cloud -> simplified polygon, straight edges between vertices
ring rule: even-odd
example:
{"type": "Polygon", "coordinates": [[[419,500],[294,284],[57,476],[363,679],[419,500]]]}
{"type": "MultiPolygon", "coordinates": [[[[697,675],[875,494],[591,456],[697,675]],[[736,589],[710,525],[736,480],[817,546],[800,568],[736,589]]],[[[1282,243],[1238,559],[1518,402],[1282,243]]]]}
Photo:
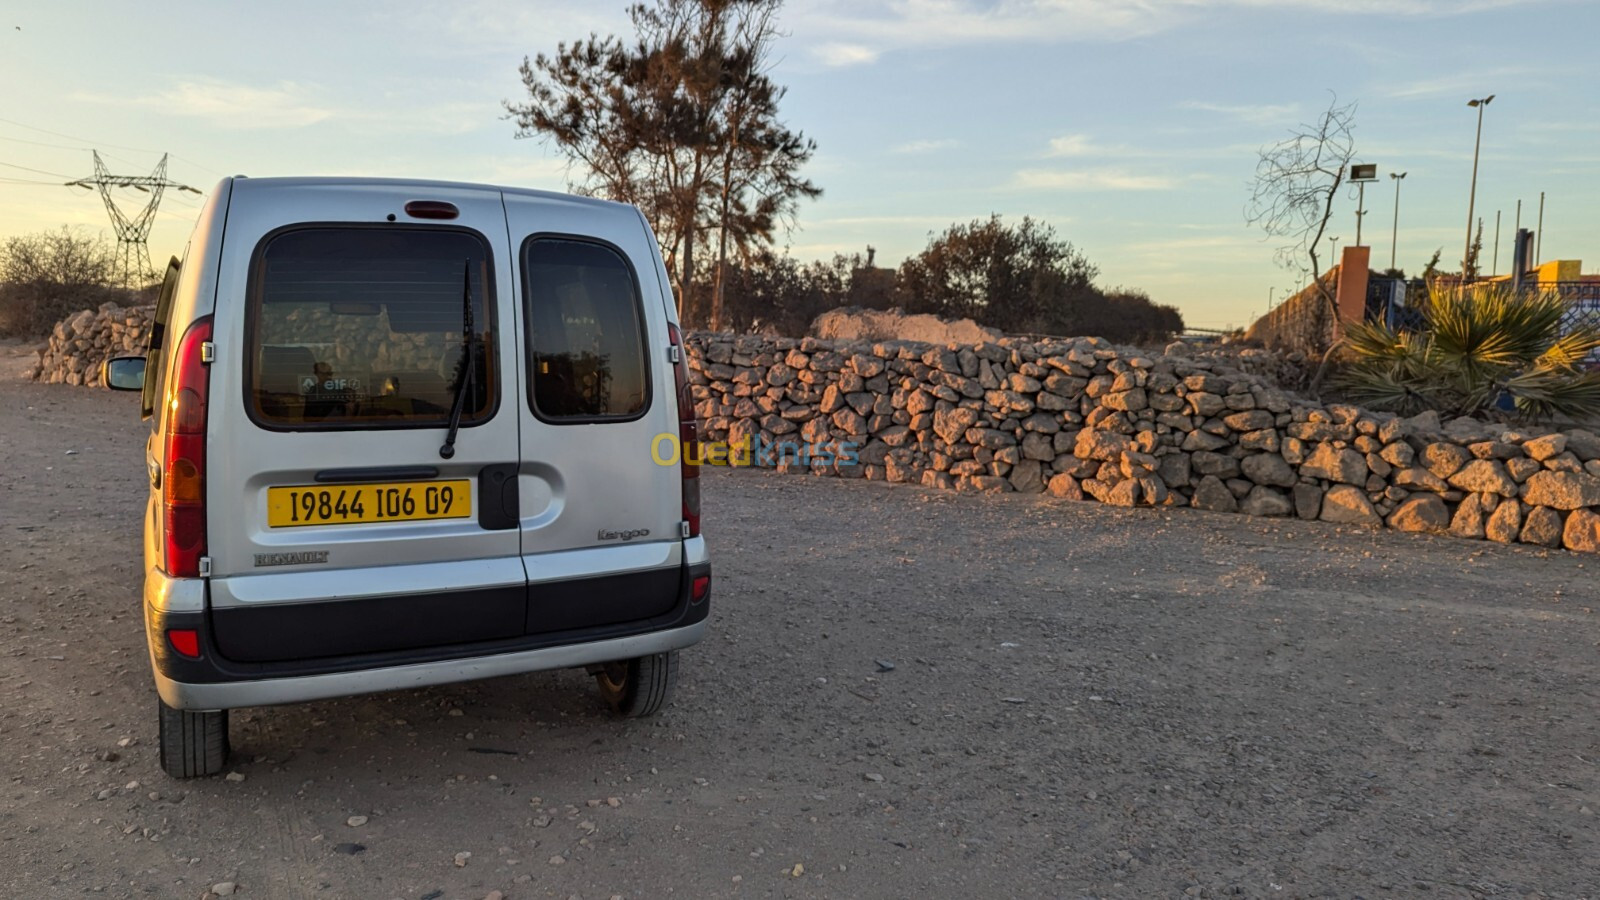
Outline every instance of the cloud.
{"type": "Polygon", "coordinates": [[[813,54],[826,66],[837,68],[854,66],[875,62],[880,55],[880,51],[858,44],[836,43],[827,43],[812,49],[813,54]]]}
{"type": "Polygon", "coordinates": [[[572,167],[566,159],[554,157],[514,157],[495,157],[487,161],[486,181],[497,184],[522,185],[560,191],[564,189],[573,173],[572,167]]]}
{"type": "Polygon", "coordinates": [[[1047,156],[1054,157],[1074,157],[1106,154],[1110,149],[1096,146],[1087,135],[1079,134],[1072,134],[1055,138],[1050,141],[1047,156]]]}
{"type": "Polygon", "coordinates": [[[828,227],[851,228],[877,228],[897,226],[923,228],[942,228],[954,223],[970,220],[971,216],[944,215],[855,216],[813,220],[807,223],[810,227],[821,228],[828,227]]]}
{"type": "Polygon", "coordinates": [[[1191,237],[1128,243],[1121,249],[1130,254],[1167,255],[1175,253],[1192,253],[1210,255],[1213,251],[1225,249],[1248,251],[1254,255],[1258,255],[1262,244],[1261,240],[1253,236],[1217,236],[1191,237]]]}
{"type": "Polygon", "coordinates": [[[179,82],[173,87],[156,94],[133,98],[132,104],[176,115],[205,119],[221,127],[246,129],[301,128],[324,121],[336,115],[334,110],[312,100],[313,88],[285,80],[272,87],[259,87],[213,80],[179,82]]]}
{"type": "Polygon", "coordinates": [[[971,0],[887,0],[883,2],[835,2],[797,11],[791,18],[798,33],[828,34],[835,42],[830,46],[851,48],[857,57],[850,62],[870,61],[885,49],[921,46],[944,46],[997,41],[1121,38],[1158,29],[1158,17],[1149,15],[1144,0],[1000,0],[996,3],[971,0]]]}
{"type": "Polygon", "coordinates": [[[893,148],[891,152],[899,154],[918,154],[929,153],[958,146],[960,142],[954,139],[930,139],[926,140],[916,140],[893,148]]]}
{"type": "Polygon", "coordinates": [[[1398,99],[1419,99],[1451,94],[1460,95],[1462,104],[1471,98],[1490,94],[1484,87],[1502,85],[1509,81],[1524,84],[1528,75],[1544,74],[1541,70],[1525,66],[1504,66],[1474,71],[1466,71],[1455,74],[1420,80],[1392,87],[1385,92],[1386,96],[1398,99]]]}
{"type": "Polygon", "coordinates": [[[1044,158],[1094,158],[1124,160],[1179,160],[1191,162],[1203,159],[1225,160],[1254,157],[1259,148],[1253,144],[1235,144],[1208,146],[1198,146],[1188,133],[1161,132],[1154,136],[1149,145],[1141,146],[1120,143],[1114,144],[1102,144],[1083,134],[1070,134],[1051,139],[1043,155],[1044,158]]]}
{"type": "Polygon", "coordinates": [[[1123,169],[1100,169],[1063,171],[1055,170],[1025,170],[1017,172],[1012,186],[1022,189],[1077,191],[1157,191],[1174,189],[1178,184],[1178,180],[1167,176],[1131,173],[1123,169]]]}
{"type": "Polygon", "coordinates": [[[420,104],[416,94],[407,95],[404,91],[385,92],[383,104],[355,109],[338,109],[335,114],[340,122],[355,120],[365,125],[378,124],[392,132],[413,133],[435,136],[464,134],[483,129],[497,129],[508,135],[513,126],[499,121],[505,112],[496,101],[456,101],[420,104]]]}
{"type": "Polygon", "coordinates": [[[591,33],[631,35],[631,26],[621,4],[611,8],[603,4],[562,2],[558,0],[454,0],[447,4],[418,0],[402,0],[378,7],[369,15],[382,22],[390,22],[428,39],[420,48],[439,55],[481,55],[486,51],[525,54],[551,49],[557,41],[586,40],[591,33]],[[440,34],[452,39],[439,45],[440,34]]]}
{"type": "Polygon", "coordinates": [[[1478,11],[1539,2],[1535,0],[820,0],[794,9],[784,17],[801,41],[813,35],[820,43],[811,50],[826,66],[848,66],[875,62],[885,51],[911,47],[949,47],[984,43],[1120,41],[1180,29],[1229,9],[1304,12],[1346,17],[1354,15],[1391,18],[1415,18],[1470,14],[1478,11]]]}
{"type": "Polygon", "coordinates": [[[97,93],[77,92],[68,97],[73,100],[108,105],[129,104],[173,115],[205,119],[220,127],[244,129],[301,128],[333,118],[335,111],[310,99],[311,90],[305,86],[290,82],[280,82],[275,87],[262,88],[213,80],[179,82],[173,87],[158,93],[130,98],[97,93]]]}
{"type": "Polygon", "coordinates": [[[1180,108],[1222,114],[1236,119],[1254,124],[1272,124],[1293,123],[1299,114],[1299,105],[1295,103],[1283,104],[1233,105],[1196,101],[1186,101],[1180,104],[1180,108]]]}
{"type": "Polygon", "coordinates": [[[1290,8],[1334,14],[1371,16],[1380,15],[1403,17],[1463,15],[1502,8],[1539,3],[1543,0],[1221,0],[1208,5],[1229,5],[1245,7],[1290,8]]]}
{"type": "Polygon", "coordinates": [[[457,135],[493,126],[501,112],[498,106],[485,102],[450,102],[422,104],[400,92],[386,93],[383,104],[343,107],[319,101],[322,91],[318,86],[286,81],[264,87],[210,79],[183,80],[164,90],[131,98],[103,93],[77,92],[69,99],[105,105],[131,105],[169,115],[200,119],[219,128],[241,130],[274,130],[299,129],[330,122],[352,126],[368,132],[381,131],[394,134],[457,135]]]}

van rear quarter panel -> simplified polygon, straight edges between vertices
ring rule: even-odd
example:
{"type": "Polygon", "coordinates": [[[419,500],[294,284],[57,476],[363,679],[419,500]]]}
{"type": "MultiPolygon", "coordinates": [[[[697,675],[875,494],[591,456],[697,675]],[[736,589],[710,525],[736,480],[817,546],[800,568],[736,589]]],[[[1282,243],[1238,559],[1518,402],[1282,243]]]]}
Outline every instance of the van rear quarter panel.
{"type": "MultiPolygon", "coordinates": [[[[186,247],[166,326],[163,346],[158,352],[165,362],[164,371],[170,375],[179,342],[184,331],[199,318],[212,313],[215,304],[219,264],[224,242],[226,218],[235,179],[230,177],[219,181],[201,210],[186,247]]],[[[155,573],[161,562],[160,542],[164,531],[162,493],[153,478],[150,483],[144,530],[144,560],[146,573],[155,573]]],[[[146,447],[147,461],[161,464],[165,442],[165,403],[158,393],[150,423],[150,436],[146,447]]],[[[157,360],[147,360],[147,365],[155,365],[157,360]]]]}

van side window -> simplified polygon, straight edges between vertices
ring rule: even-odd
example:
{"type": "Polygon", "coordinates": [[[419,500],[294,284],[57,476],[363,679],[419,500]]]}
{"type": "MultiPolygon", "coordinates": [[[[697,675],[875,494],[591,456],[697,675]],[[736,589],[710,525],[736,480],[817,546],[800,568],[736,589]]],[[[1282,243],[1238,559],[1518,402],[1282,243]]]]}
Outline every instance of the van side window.
{"type": "Polygon", "coordinates": [[[166,366],[165,335],[170,323],[172,305],[181,271],[181,263],[177,257],[172,257],[169,261],[158,297],[153,321],[147,341],[145,377],[141,398],[141,419],[151,418],[157,405],[157,398],[162,395],[166,366]]]}
{"type": "Polygon", "coordinates": [[[645,411],[650,397],[640,296],[634,271],[620,252],[604,244],[572,238],[536,237],[525,242],[522,261],[529,351],[529,396],[534,414],[556,424],[638,418],[645,411]]]}
{"type": "Polygon", "coordinates": [[[249,413],[259,425],[281,429],[445,427],[465,366],[463,334],[465,298],[470,295],[478,366],[462,420],[463,427],[488,420],[497,402],[494,305],[487,244],[479,235],[461,230],[394,227],[309,227],[270,235],[256,251],[248,301],[246,396],[249,413]]]}

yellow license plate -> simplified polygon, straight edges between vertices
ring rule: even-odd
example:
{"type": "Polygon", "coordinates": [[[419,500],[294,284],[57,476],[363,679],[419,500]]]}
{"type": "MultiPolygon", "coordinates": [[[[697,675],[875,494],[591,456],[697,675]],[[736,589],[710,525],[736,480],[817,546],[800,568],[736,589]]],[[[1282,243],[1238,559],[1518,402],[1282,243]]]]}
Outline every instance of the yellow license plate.
{"type": "Polygon", "coordinates": [[[296,486],[272,487],[268,489],[268,525],[273,528],[466,518],[471,516],[471,483],[468,479],[419,482],[296,486]]]}

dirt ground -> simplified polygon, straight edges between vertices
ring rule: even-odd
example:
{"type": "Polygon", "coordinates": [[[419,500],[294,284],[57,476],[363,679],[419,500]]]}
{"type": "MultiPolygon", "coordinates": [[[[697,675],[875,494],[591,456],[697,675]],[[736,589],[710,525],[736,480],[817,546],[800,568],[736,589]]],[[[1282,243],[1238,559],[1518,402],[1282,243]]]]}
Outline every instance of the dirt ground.
{"type": "Polygon", "coordinates": [[[1130,511],[1037,498],[952,495],[911,487],[748,472],[708,474],[703,485],[716,576],[711,637],[686,654],[676,701],[657,719],[629,724],[608,718],[586,676],[570,671],[233,714],[234,779],[173,782],[156,765],[155,711],[139,611],[142,428],[130,395],[18,382],[21,354],[0,346],[0,896],[199,898],[224,881],[249,898],[708,897],[1593,897],[1600,882],[1600,635],[1596,557],[1185,511],[1130,511]]]}

